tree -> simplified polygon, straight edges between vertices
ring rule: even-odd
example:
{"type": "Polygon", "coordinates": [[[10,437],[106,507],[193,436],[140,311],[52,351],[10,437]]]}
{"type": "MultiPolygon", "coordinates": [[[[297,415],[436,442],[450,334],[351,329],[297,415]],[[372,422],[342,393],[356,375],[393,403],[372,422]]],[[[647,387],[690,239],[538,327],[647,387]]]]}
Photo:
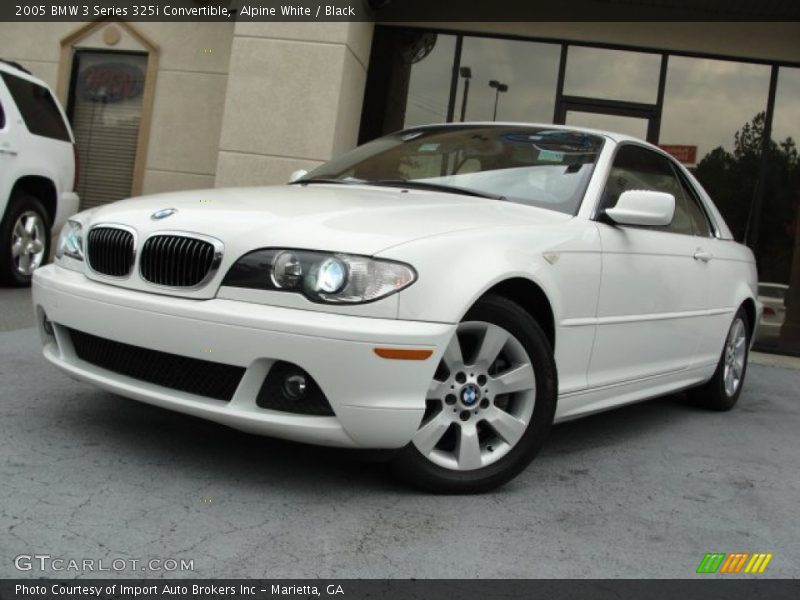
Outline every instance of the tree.
{"type": "MultiPolygon", "coordinates": [[[[760,281],[787,283],[791,286],[786,299],[787,313],[780,340],[781,349],[800,353],[800,159],[794,138],[788,137],[778,143],[771,139],[767,147],[768,156],[764,200],[759,220],[758,245],[755,249],[760,281]]],[[[733,153],[717,146],[696,165],[695,174],[715,201],[736,239],[743,242],[751,217],[750,213],[761,160],[766,113],[760,112],[735,133],[733,153]]]]}

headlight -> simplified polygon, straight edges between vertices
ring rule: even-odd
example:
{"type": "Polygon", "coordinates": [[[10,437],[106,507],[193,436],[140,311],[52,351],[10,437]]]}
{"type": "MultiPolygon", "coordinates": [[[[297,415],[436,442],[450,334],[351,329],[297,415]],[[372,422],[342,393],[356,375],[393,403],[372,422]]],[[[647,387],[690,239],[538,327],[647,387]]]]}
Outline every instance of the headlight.
{"type": "Polygon", "coordinates": [[[354,255],[290,249],[260,249],[241,257],[231,268],[221,284],[227,286],[301,293],[313,302],[354,304],[370,302],[385,297],[410,285],[416,280],[416,274],[412,267],[403,263],[354,255]]]}
{"type": "Polygon", "coordinates": [[[83,248],[82,226],[78,221],[68,220],[61,230],[55,254],[57,259],[65,256],[80,261],[84,261],[83,248]]]}
{"type": "Polygon", "coordinates": [[[347,267],[339,258],[328,258],[317,266],[314,272],[310,274],[309,280],[314,287],[315,291],[327,294],[334,294],[341,291],[347,281],[347,267]]]}

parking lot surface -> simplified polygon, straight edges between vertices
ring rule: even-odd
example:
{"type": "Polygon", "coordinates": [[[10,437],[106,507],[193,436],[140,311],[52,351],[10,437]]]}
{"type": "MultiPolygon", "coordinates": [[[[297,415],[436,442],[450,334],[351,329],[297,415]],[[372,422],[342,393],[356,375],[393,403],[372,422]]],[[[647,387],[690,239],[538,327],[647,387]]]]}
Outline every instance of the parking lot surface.
{"type": "Polygon", "coordinates": [[[763,577],[800,576],[800,521],[796,518],[800,491],[800,370],[753,364],[737,409],[724,415],[696,409],[680,394],[557,426],[539,457],[520,477],[494,493],[476,496],[432,496],[404,487],[392,480],[385,466],[356,453],[305,446],[242,434],[224,427],[117,397],[66,377],[41,358],[39,338],[22,313],[24,292],[1,290],[0,381],[0,577],[109,577],[115,573],[16,571],[15,556],[40,553],[67,559],[193,559],[194,571],[164,573],[124,570],[120,576],[249,577],[417,577],[490,578],[691,577],[706,552],[770,552],[775,555],[763,577]]]}

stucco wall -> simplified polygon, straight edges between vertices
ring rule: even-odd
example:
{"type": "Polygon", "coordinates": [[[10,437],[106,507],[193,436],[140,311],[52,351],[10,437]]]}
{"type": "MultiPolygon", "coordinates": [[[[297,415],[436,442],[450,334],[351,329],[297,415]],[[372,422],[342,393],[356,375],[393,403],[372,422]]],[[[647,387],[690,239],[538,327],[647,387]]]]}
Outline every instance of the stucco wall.
{"type": "Polygon", "coordinates": [[[372,25],[368,23],[238,23],[235,28],[216,178],[217,186],[285,183],[293,170],[312,168],[356,144],[372,34],[372,25]]]}
{"type": "MultiPolygon", "coordinates": [[[[217,153],[233,34],[233,23],[135,23],[134,27],[159,47],[159,63],[143,183],[144,193],[181,189],[213,187],[216,171],[217,153]]],[[[58,80],[61,40],[86,24],[82,23],[0,23],[0,57],[18,61],[56,90],[58,80]]],[[[106,48],[120,50],[141,48],[124,30],[121,41],[113,46],[106,46],[99,31],[78,42],[78,47],[106,48]]]]}

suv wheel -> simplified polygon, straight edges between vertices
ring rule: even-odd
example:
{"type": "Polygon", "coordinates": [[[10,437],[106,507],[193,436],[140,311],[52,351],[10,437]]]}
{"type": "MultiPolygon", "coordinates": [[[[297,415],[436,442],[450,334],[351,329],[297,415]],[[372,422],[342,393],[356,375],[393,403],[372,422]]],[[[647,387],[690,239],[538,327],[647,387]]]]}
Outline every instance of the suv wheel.
{"type": "Polygon", "coordinates": [[[30,285],[33,271],[48,260],[50,248],[50,239],[47,213],[39,200],[29,195],[21,195],[13,199],[0,226],[0,279],[3,283],[21,287],[30,285]]]}

